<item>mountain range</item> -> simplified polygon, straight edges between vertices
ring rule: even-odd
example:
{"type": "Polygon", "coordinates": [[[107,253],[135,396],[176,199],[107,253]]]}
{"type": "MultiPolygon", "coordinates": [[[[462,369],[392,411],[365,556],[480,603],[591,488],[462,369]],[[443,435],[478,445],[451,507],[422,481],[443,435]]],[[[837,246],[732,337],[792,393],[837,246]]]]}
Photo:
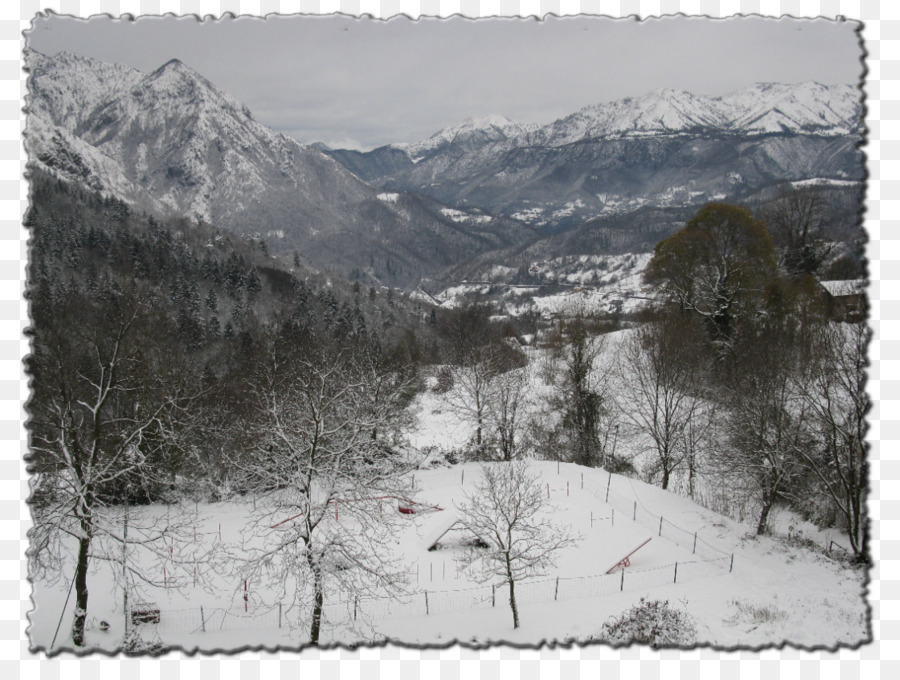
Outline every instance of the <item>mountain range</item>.
{"type": "MultiPolygon", "coordinates": [[[[717,99],[673,90],[591,106],[546,125],[520,124],[498,115],[462,122],[417,143],[388,145],[365,153],[300,143],[257,122],[246,106],[176,59],[149,73],[65,53],[50,57],[31,51],[26,55],[30,74],[26,142],[32,166],[121,199],[154,215],[183,215],[237,232],[265,237],[274,252],[296,252],[307,264],[392,285],[410,285],[423,276],[433,276],[474,258],[484,262],[493,251],[516,249],[596,219],[607,221],[648,209],[680,209],[713,200],[734,200],[779,182],[818,179],[837,183],[862,180],[863,168],[858,147],[862,139],[859,91],[849,86],[760,84],[717,99]]],[[[601,249],[614,246],[561,236],[561,243],[601,249]]]]}
{"type": "Polygon", "coordinates": [[[51,58],[31,52],[26,142],[32,164],[59,177],[117,197],[156,215],[178,214],[234,231],[266,237],[275,251],[296,252],[311,266],[348,273],[358,270],[381,282],[399,286],[459,260],[533,236],[533,229],[512,220],[487,216],[477,211],[455,211],[427,196],[384,192],[366,183],[328,156],[258,123],[246,107],[176,59],[149,74],[64,53],[51,58]]]}
{"type": "Polygon", "coordinates": [[[555,231],[600,216],[626,213],[645,206],[672,207],[735,199],[778,181],[826,178],[841,181],[862,179],[859,90],[847,85],[827,86],[816,83],[789,84],[757,84],[723,97],[706,97],[669,89],[589,107],[544,126],[521,125],[500,116],[471,121],[443,130],[421,143],[388,145],[369,152],[328,151],[363,179],[387,189],[422,192],[452,204],[470,206],[513,217],[544,230],[555,231]]]}

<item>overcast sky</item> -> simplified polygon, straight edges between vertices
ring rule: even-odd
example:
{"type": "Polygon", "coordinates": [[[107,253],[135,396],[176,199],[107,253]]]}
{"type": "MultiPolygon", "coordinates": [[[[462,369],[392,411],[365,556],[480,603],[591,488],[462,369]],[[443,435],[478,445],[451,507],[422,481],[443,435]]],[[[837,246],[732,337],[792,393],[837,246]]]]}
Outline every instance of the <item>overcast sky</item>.
{"type": "Polygon", "coordinates": [[[581,17],[556,19],[422,20],[416,22],[400,17],[385,22],[331,16],[228,19],[200,22],[195,18],[150,17],[131,22],[100,17],[89,20],[52,16],[35,20],[27,45],[49,56],[63,51],[126,64],[148,73],[172,58],[178,58],[249,106],[256,119],[305,143],[322,141],[334,147],[367,149],[393,142],[414,142],[467,118],[497,113],[521,122],[546,123],[591,104],[639,95],[663,87],[687,90],[697,94],[720,95],[757,82],[797,82],[812,80],[825,84],[858,84],[863,73],[856,22],[756,18],[711,19],[675,17],[642,21],[581,17]]]}

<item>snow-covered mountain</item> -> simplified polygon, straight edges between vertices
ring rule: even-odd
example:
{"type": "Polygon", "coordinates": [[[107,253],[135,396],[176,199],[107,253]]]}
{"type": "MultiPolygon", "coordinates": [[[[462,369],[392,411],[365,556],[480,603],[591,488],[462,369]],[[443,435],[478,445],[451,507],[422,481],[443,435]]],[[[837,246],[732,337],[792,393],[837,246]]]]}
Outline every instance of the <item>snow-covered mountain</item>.
{"type": "Polygon", "coordinates": [[[150,212],[185,215],[242,233],[274,236],[271,246],[276,251],[298,250],[312,265],[346,272],[368,270],[374,279],[400,284],[475,254],[531,237],[534,231],[509,219],[470,221],[450,217],[434,199],[398,193],[393,201],[316,148],[303,145],[256,122],[247,107],[178,60],[172,60],[150,73],[64,54],[50,58],[32,52],[27,141],[32,167],[122,199],[150,212]]]}
{"type": "Polygon", "coordinates": [[[491,115],[483,117],[466,119],[463,123],[443,129],[421,142],[409,144],[394,144],[393,148],[404,150],[410,159],[417,162],[430,155],[451,146],[474,149],[490,143],[512,140],[537,129],[537,125],[524,125],[511,120],[501,115],[491,115]]]}
{"type": "Polygon", "coordinates": [[[807,82],[794,85],[763,83],[754,85],[721,97],[720,101],[732,131],[748,136],[778,133],[809,134],[828,136],[860,135],[862,120],[859,89],[849,85],[825,86],[815,82],[807,82]]]}
{"type": "Polygon", "coordinates": [[[669,89],[591,106],[543,126],[525,126],[500,117],[471,121],[446,129],[417,144],[396,144],[366,153],[334,151],[328,152],[369,182],[393,189],[420,191],[452,204],[474,206],[519,219],[544,229],[557,230],[599,216],[624,213],[648,206],[677,207],[739,197],[780,180],[860,180],[863,175],[861,156],[856,147],[861,137],[860,91],[848,85],[828,86],[810,82],[797,84],[760,83],[721,97],[710,97],[669,89]]]}
{"type": "Polygon", "coordinates": [[[660,89],[639,97],[629,98],[587,107],[576,113],[541,128],[520,143],[559,146],[587,140],[634,138],[671,135],[700,135],[727,134],[746,137],[780,133],[838,136],[858,134],[861,121],[858,90],[848,85],[825,86],[813,81],[794,85],[774,83],[756,84],[721,97],[698,96],[682,90],[660,89]]]}
{"type": "Polygon", "coordinates": [[[30,92],[29,113],[53,122],[66,130],[73,131],[91,115],[97,107],[138,83],[146,75],[135,69],[124,65],[106,63],[65,52],[50,58],[29,49],[25,55],[30,73],[30,92]]]}
{"type": "Polygon", "coordinates": [[[64,53],[50,58],[30,51],[27,143],[32,167],[120,198],[152,213],[185,215],[236,231],[267,236],[274,251],[297,251],[313,266],[362,275],[378,282],[405,284],[476,258],[485,264],[497,248],[513,253],[541,234],[560,243],[540,243],[540,251],[562,255],[619,250],[671,232],[671,216],[648,227],[639,220],[637,241],[604,220],[611,218],[632,226],[627,216],[659,209],[689,211],[710,200],[734,200],[783,181],[853,182],[862,179],[859,93],[850,86],[760,84],[717,99],[669,89],[593,106],[544,126],[524,125],[499,116],[470,119],[415,144],[390,145],[365,153],[303,145],[256,122],[246,106],[176,59],[149,73],[64,53]]]}

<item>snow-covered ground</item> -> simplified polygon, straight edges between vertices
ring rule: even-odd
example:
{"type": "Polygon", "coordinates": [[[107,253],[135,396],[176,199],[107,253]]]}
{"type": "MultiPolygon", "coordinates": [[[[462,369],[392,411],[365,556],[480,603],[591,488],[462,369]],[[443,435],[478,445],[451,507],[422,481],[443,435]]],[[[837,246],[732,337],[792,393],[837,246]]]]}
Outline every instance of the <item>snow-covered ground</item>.
{"type": "MultiPolygon", "coordinates": [[[[521,644],[588,639],[599,634],[602,624],[645,598],[663,600],[689,613],[697,622],[698,643],[721,647],[778,645],[785,642],[804,647],[852,646],[869,639],[864,571],[853,568],[826,553],[832,542],[848,545],[836,529],[822,531],[782,509],[771,518],[776,537],[756,537],[753,526],[724,517],[686,498],[638,480],[572,464],[538,461],[529,464],[551,506],[547,516],[580,539],[559,553],[556,565],[518,585],[521,627],[514,630],[505,591],[498,578],[483,579],[483,562],[464,568],[464,534],[452,528],[433,551],[427,550],[460,512],[458,508],[475,491],[481,472],[478,463],[447,464],[447,454],[465,450],[474,430],[451,405],[451,396],[428,390],[418,395],[410,407],[416,422],[408,436],[411,449],[428,454],[404,480],[403,498],[419,503],[416,514],[400,514],[399,507],[410,503],[393,498],[367,501],[366,511],[393,519],[392,536],[382,547],[404,576],[403,596],[391,598],[381,591],[354,593],[327,590],[322,643],[364,644],[390,640],[413,644],[512,642],[521,644]],[[605,572],[646,540],[624,571],[605,572]]],[[[248,646],[299,647],[307,640],[308,621],[280,590],[283,582],[248,580],[240,558],[247,545],[260,545],[261,536],[249,532],[255,500],[237,497],[227,502],[132,508],[131,537],[142,520],[160,525],[179,520],[185,526],[158,558],[134,550],[128,559],[152,584],[132,582],[131,608],[160,609],[160,622],[141,625],[143,637],[188,650],[232,649],[248,646]]],[[[121,570],[121,564],[95,561],[89,579],[88,642],[109,651],[121,644],[124,623],[121,581],[110,570],[121,570]]],[[[30,634],[33,647],[71,647],[70,632],[74,601],[67,598],[69,581],[48,582],[36,580],[30,634]]],[[[522,412],[539,415],[551,388],[543,379],[547,350],[528,349],[528,390],[522,412]]],[[[623,427],[615,449],[642,470],[646,448],[623,427]]],[[[610,364],[633,330],[606,334],[600,363],[610,364]]],[[[355,528],[352,513],[335,511],[331,526],[353,537],[355,528]]]]}
{"type": "MultiPolygon", "coordinates": [[[[560,553],[556,567],[518,587],[522,627],[514,631],[509,609],[496,579],[479,584],[479,562],[467,571],[461,567],[460,532],[450,531],[441,550],[427,551],[437,529],[475,489],[481,470],[475,463],[415,472],[408,478],[410,498],[441,510],[402,516],[391,550],[405,569],[408,594],[400,600],[327,597],[323,642],[364,643],[387,639],[418,644],[509,642],[520,643],[588,638],[597,634],[605,621],[645,598],[667,600],[696,618],[699,643],[720,646],[776,645],[785,642],[807,647],[856,644],[868,638],[862,572],[850,569],[820,552],[774,538],[750,536],[750,528],[701,508],[689,500],[635,480],[569,464],[531,462],[530,468],[548,494],[553,519],[581,537],[578,543],[560,553]],[[632,556],[629,568],[606,576],[605,572],[649,537],[650,541],[632,556]],[[491,583],[497,586],[491,603],[491,583]]],[[[212,560],[198,568],[209,582],[207,589],[193,585],[192,555],[239,546],[252,509],[251,501],[239,500],[224,503],[144,508],[146,514],[178,513],[197,533],[196,544],[190,531],[172,546],[172,561],[140,565],[158,584],[131,595],[133,605],[160,610],[159,624],[142,624],[142,636],[189,650],[231,649],[247,646],[298,646],[304,643],[305,628],[289,626],[293,611],[285,602],[279,610],[278,583],[249,583],[245,592],[240,563],[212,560]]],[[[123,632],[122,595],[106,564],[99,563],[90,573],[89,642],[103,649],[117,649],[123,632]],[[110,623],[107,631],[100,630],[100,620],[110,623]]],[[[36,582],[30,634],[34,646],[49,648],[66,600],[67,582],[52,583],[36,582]]],[[[69,599],[56,647],[70,646],[68,632],[74,603],[69,599]]],[[[380,511],[396,513],[396,505],[386,501],[380,511]]]]}

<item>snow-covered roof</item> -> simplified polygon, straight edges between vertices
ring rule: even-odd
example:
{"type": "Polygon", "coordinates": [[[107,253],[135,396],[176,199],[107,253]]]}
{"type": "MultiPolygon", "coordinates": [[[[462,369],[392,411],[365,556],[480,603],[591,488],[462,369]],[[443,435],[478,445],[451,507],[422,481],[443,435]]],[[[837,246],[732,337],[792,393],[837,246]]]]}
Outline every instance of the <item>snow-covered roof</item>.
{"type": "Polygon", "coordinates": [[[824,281],[820,282],[823,287],[834,297],[838,297],[865,293],[866,284],[865,280],[859,279],[857,280],[844,280],[824,281]]]}

